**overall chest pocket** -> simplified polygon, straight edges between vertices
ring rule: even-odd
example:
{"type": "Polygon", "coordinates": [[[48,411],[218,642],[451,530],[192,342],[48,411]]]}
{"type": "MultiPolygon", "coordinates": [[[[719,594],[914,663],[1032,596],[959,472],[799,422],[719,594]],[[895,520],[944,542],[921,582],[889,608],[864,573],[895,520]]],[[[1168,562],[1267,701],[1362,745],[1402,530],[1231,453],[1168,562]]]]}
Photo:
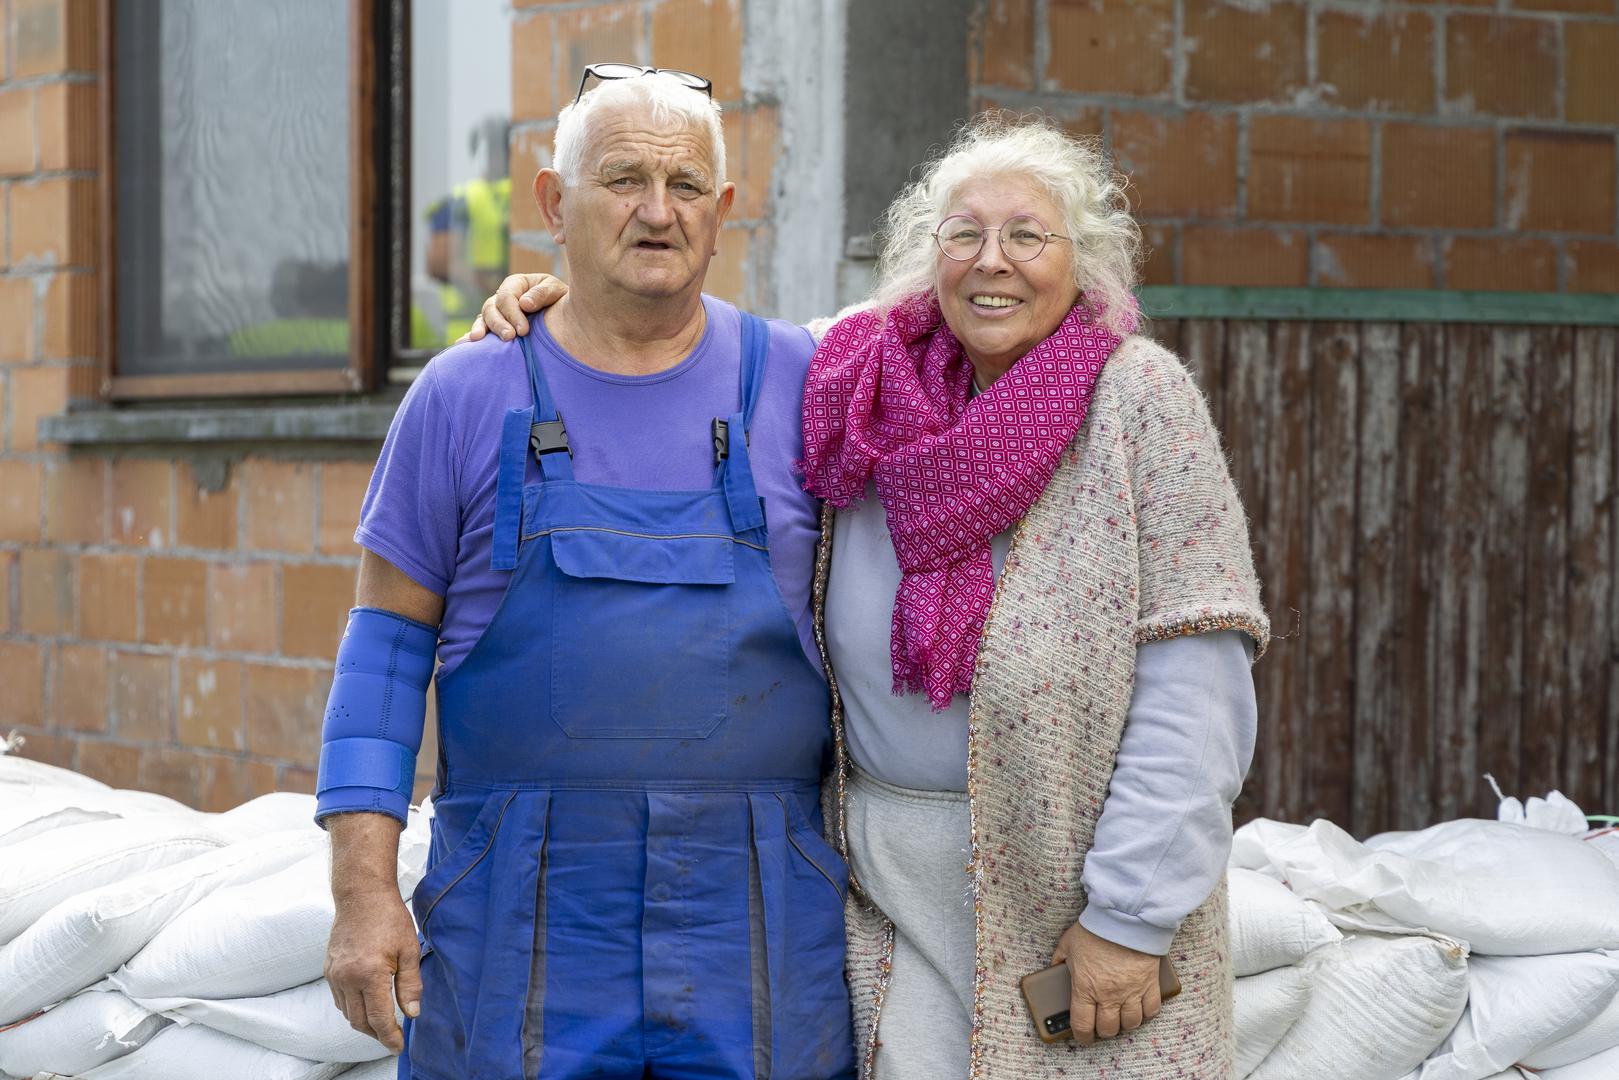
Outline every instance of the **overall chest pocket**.
{"type": "Polygon", "coordinates": [[[552,530],[549,538],[558,572],[553,578],[551,711],[553,719],[571,739],[634,738],[704,739],[725,719],[735,596],[732,538],[721,535],[656,536],[595,528],[552,530]]]}

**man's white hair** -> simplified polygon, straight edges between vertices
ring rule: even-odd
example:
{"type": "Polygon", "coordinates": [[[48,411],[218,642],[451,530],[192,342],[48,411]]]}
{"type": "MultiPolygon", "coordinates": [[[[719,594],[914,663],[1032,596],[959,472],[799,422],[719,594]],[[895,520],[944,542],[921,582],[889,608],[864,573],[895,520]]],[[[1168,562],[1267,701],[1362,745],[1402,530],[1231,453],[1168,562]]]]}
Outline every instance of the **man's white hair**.
{"type": "Polygon", "coordinates": [[[907,186],[886,211],[879,233],[880,252],[873,298],[879,311],[886,311],[908,297],[935,289],[938,252],[932,234],[964,184],[982,178],[1029,179],[1046,191],[1063,215],[1063,220],[1046,226],[1071,238],[1073,280],[1106,326],[1120,335],[1129,332],[1134,311],[1133,292],[1141,255],[1141,233],[1128,208],[1125,179],[1112,166],[1096,140],[1071,137],[1044,117],[1017,117],[994,112],[979,115],[960,130],[944,154],[925,164],[918,180],[907,186]]]}
{"type": "Polygon", "coordinates": [[[709,96],[668,75],[655,73],[636,77],[604,81],[589,90],[579,100],[564,107],[559,114],[554,139],[554,168],[561,174],[565,187],[576,187],[582,176],[584,154],[589,143],[593,119],[602,111],[635,104],[650,106],[653,123],[665,127],[678,119],[708,134],[712,149],[715,191],[725,182],[726,159],[720,108],[709,96]]]}

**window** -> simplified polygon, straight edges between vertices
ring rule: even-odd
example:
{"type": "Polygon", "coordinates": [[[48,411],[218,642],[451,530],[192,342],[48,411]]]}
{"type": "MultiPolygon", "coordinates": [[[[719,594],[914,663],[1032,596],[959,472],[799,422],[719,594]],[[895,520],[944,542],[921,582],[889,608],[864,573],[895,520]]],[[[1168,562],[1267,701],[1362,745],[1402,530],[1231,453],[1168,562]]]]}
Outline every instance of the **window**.
{"type": "Polygon", "coordinates": [[[372,216],[378,187],[372,141],[375,73],[372,5],[364,2],[286,5],[249,0],[108,0],[104,83],[111,167],[104,173],[107,302],[114,323],[104,359],[112,397],[339,392],[366,389],[374,369],[372,216]]]}

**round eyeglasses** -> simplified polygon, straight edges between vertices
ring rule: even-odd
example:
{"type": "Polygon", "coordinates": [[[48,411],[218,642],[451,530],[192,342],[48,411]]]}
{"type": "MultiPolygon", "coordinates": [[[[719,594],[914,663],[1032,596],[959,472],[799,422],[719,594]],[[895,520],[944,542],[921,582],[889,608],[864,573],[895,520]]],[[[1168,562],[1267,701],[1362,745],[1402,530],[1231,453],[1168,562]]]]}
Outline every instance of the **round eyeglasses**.
{"type": "Polygon", "coordinates": [[[657,68],[625,63],[592,63],[585,66],[579,88],[576,94],[575,105],[581,99],[590,78],[595,77],[599,82],[634,78],[654,74],[663,74],[671,76],[684,85],[712,97],[712,81],[694,73],[676,69],[657,68]]]}
{"type": "Polygon", "coordinates": [[[976,259],[983,249],[987,232],[998,232],[1001,251],[1012,261],[1025,262],[1036,259],[1051,240],[1069,240],[1066,236],[1046,230],[1043,224],[1032,215],[1018,215],[1008,219],[999,227],[986,227],[968,215],[954,215],[941,222],[932,235],[944,255],[954,261],[970,261],[976,259]]]}

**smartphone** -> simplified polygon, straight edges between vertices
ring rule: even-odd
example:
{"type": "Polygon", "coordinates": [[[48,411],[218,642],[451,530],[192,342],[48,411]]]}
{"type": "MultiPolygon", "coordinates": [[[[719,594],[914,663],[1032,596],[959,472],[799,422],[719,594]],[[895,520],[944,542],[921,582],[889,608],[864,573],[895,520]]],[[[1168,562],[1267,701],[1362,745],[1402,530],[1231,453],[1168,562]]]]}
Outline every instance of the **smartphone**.
{"type": "MultiPolygon", "coordinates": [[[[1071,981],[1068,965],[1064,962],[1025,976],[1019,982],[1033,1020],[1036,1032],[1042,1041],[1049,1044],[1071,1039],[1073,1035],[1070,1027],[1071,981]]],[[[1181,991],[1181,985],[1168,956],[1163,956],[1159,966],[1159,984],[1161,1000],[1167,1001],[1181,991]]]]}

